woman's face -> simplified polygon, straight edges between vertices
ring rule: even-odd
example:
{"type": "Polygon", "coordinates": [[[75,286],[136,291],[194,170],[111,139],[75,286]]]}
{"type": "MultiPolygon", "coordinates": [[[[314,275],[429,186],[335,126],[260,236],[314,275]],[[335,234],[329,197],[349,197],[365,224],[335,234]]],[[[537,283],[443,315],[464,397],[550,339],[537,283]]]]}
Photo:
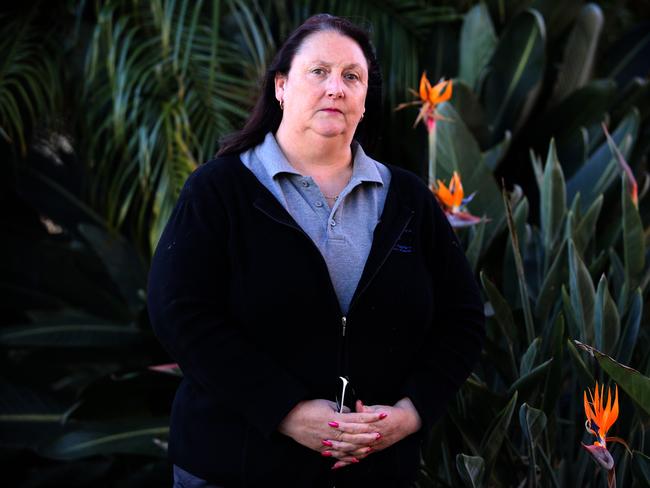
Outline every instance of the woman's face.
{"type": "Polygon", "coordinates": [[[356,42],[350,38],[333,31],[324,31],[312,34],[305,39],[293,59],[288,75],[277,74],[275,80],[275,88],[276,98],[284,103],[282,125],[294,134],[314,133],[324,137],[346,136],[350,141],[365,110],[365,101],[368,84],[368,65],[362,50],[356,42]]]}

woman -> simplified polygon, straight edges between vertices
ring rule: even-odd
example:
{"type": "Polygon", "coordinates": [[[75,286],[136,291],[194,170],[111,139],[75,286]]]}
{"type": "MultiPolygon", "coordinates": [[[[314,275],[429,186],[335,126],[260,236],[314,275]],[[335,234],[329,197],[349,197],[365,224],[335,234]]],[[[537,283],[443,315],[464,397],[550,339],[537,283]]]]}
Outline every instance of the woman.
{"type": "Polygon", "coordinates": [[[375,55],[366,33],[346,20],[324,14],[311,17],[288,38],[268,70],[261,96],[243,130],[224,141],[217,158],[201,166],[187,181],[154,256],[149,284],[149,309],[155,332],[185,373],[173,406],[169,450],[178,486],[271,487],[408,487],[417,475],[421,442],[476,362],[484,336],[482,306],[477,286],[454,234],[428,188],[408,172],[371,160],[355,140],[370,137],[380,112],[381,79],[375,55]],[[343,405],[342,377],[348,382],[343,405]]]}

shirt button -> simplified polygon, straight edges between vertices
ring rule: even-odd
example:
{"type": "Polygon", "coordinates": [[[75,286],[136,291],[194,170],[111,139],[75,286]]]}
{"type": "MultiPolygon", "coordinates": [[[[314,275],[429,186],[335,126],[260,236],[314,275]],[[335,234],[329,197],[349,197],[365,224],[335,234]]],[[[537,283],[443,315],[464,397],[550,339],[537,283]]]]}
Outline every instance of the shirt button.
{"type": "Polygon", "coordinates": [[[322,208],[323,204],[321,201],[317,201],[315,204],[315,206],[320,208],[321,206],[322,208]]]}
{"type": "Polygon", "coordinates": [[[331,219],[330,222],[330,226],[332,227],[336,226],[336,221],[333,219],[331,219]]]}
{"type": "Polygon", "coordinates": [[[301,182],[302,186],[306,188],[309,187],[309,182],[305,180],[302,180],[301,182]]]}

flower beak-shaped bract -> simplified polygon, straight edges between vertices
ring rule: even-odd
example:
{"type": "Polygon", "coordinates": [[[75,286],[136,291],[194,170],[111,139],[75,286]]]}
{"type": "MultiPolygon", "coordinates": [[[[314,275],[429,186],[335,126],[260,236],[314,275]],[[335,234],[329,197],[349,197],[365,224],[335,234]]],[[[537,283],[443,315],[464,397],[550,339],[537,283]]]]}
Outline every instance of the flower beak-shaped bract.
{"type": "Polygon", "coordinates": [[[419,89],[418,93],[411,90],[420,99],[415,101],[401,104],[397,107],[396,111],[411,105],[423,105],[414,123],[414,126],[423,120],[429,132],[434,129],[436,120],[441,120],[442,118],[436,111],[437,106],[442,103],[449,100],[452,96],[453,84],[451,80],[442,80],[432,87],[424,71],[421,77],[419,89]]]}
{"type": "Polygon", "coordinates": [[[474,225],[484,220],[469,213],[465,209],[466,204],[470,202],[474,194],[464,199],[464,192],[460,177],[457,172],[454,172],[448,188],[441,180],[437,180],[437,185],[431,189],[440,203],[452,227],[464,227],[474,225]]]}

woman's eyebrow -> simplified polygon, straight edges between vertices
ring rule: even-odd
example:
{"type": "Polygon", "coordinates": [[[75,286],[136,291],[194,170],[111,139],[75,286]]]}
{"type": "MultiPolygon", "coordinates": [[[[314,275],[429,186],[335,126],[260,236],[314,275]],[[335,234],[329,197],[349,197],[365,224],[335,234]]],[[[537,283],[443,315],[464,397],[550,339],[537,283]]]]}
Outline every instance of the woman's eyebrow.
{"type": "MultiPolygon", "coordinates": [[[[332,66],[334,63],[329,62],[322,60],[315,60],[310,64],[316,64],[328,67],[332,66]]],[[[362,68],[363,66],[358,63],[350,63],[345,65],[345,68],[362,68]]]]}

